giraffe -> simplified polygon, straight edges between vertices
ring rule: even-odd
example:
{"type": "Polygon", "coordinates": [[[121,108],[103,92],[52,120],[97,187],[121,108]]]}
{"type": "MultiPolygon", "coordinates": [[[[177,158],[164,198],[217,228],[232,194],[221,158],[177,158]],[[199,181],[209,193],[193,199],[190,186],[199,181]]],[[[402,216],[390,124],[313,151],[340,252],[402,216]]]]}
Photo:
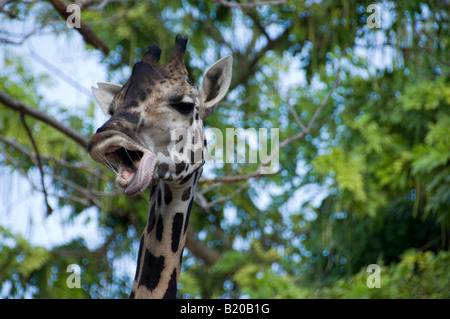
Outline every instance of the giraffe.
{"type": "Polygon", "coordinates": [[[181,269],[182,254],[184,249],[190,212],[194,199],[196,186],[202,172],[206,151],[206,140],[203,135],[204,131],[203,121],[214,112],[219,101],[226,95],[231,81],[232,57],[228,55],[214,63],[206,70],[200,87],[195,86],[189,79],[184,59],[188,37],[177,35],[175,39],[175,52],[169,62],[158,66],[161,50],[158,45],[150,45],[142,60],[135,64],[129,78],[123,86],[110,83],[98,83],[98,88],[92,87],[93,94],[108,119],[89,140],[88,151],[93,160],[104,163],[117,173],[116,183],[129,196],[136,196],[151,187],[147,222],[140,240],[136,272],[130,298],[175,298],[181,269]]]}

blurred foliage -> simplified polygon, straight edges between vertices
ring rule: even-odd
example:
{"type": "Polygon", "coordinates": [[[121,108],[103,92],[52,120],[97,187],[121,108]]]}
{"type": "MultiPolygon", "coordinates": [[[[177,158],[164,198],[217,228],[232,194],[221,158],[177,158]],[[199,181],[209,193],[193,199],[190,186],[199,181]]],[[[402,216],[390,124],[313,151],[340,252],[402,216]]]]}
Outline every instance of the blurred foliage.
{"type": "MultiPolygon", "coordinates": [[[[251,186],[206,210],[194,204],[190,222],[198,239],[222,255],[212,267],[185,251],[178,296],[189,298],[245,297],[260,298],[449,298],[450,178],[450,94],[449,1],[434,1],[426,4],[419,1],[381,2],[381,29],[370,29],[366,26],[368,1],[307,1],[289,0],[285,5],[247,9],[231,9],[206,0],[162,1],[111,1],[101,10],[94,10],[102,1],[94,1],[82,11],[82,18],[111,50],[102,62],[108,66],[110,82],[124,83],[135,61],[139,60],[148,44],[157,43],[162,49],[161,62],[167,61],[172,55],[175,34],[182,33],[189,36],[186,60],[193,81],[198,84],[206,67],[222,56],[230,54],[234,57],[233,78],[229,95],[205,125],[225,131],[227,127],[260,128],[280,128],[280,142],[302,131],[289,106],[295,109],[301,122],[306,126],[323,100],[332,93],[307,135],[280,150],[281,173],[249,181],[251,186]],[[381,288],[368,288],[366,267],[377,263],[381,268],[381,288]]],[[[57,209],[70,209],[69,220],[93,207],[98,212],[100,233],[105,240],[101,247],[89,249],[82,238],[74,239],[63,245],[47,249],[33,246],[20,236],[0,227],[0,297],[67,298],[123,298],[131,291],[132,278],[115,273],[115,261],[136,255],[138,239],[147,215],[147,195],[131,199],[122,195],[114,196],[113,174],[105,167],[92,162],[76,143],[43,123],[26,117],[42,157],[51,196],[59,200],[57,209]],[[80,264],[82,289],[67,289],[67,268],[71,263],[80,264]]],[[[33,75],[27,58],[18,56],[5,47],[5,59],[0,77],[0,90],[29,105],[36,107],[88,137],[93,133],[93,103],[75,110],[49,104],[39,92],[39,87],[52,85],[56,79],[46,74],[33,75]]],[[[18,114],[2,106],[0,114],[0,133],[8,141],[0,141],[1,174],[20,173],[39,191],[36,165],[23,150],[34,153],[18,114]]],[[[4,7],[10,14],[0,13],[3,22],[24,20],[62,37],[77,31],[68,28],[49,3],[12,1],[4,7]]],[[[259,164],[231,164],[207,163],[206,177],[251,174],[259,164]]],[[[213,202],[243,187],[245,182],[198,186],[206,200],[213,202]]],[[[95,49],[87,44],[87,53],[95,49]]]]}
{"type": "Polygon", "coordinates": [[[414,251],[406,251],[399,262],[393,265],[388,266],[380,265],[380,271],[381,287],[368,289],[367,286],[367,280],[369,274],[365,268],[353,276],[348,278],[338,280],[332,287],[328,287],[322,290],[314,292],[314,296],[320,298],[340,298],[389,299],[393,298],[404,299],[417,299],[421,298],[444,299],[450,299],[450,293],[448,287],[448,283],[450,279],[448,270],[450,266],[450,254],[446,251],[442,251],[436,255],[431,252],[420,252],[414,251]]]}

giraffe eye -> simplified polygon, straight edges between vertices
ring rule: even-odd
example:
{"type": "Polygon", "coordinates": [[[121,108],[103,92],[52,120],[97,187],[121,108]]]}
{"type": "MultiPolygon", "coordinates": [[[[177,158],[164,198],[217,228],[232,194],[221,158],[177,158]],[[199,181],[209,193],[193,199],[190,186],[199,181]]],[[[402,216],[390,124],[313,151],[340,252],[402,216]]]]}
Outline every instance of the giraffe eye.
{"type": "Polygon", "coordinates": [[[191,112],[193,109],[195,105],[195,103],[189,102],[177,102],[179,103],[174,103],[170,105],[182,114],[187,114],[191,112]]]}

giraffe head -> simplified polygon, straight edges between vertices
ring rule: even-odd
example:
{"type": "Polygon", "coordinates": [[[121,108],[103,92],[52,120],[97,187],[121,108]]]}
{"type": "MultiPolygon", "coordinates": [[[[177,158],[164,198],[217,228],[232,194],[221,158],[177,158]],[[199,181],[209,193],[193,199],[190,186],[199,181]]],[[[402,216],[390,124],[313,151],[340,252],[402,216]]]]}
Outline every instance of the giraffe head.
{"type": "Polygon", "coordinates": [[[150,185],[155,183],[160,179],[170,183],[180,183],[203,165],[206,145],[203,135],[203,120],[214,112],[218,102],[225,96],[231,81],[232,56],[228,56],[211,65],[206,71],[200,89],[190,82],[184,62],[184,55],[188,38],[177,35],[175,42],[176,50],[170,61],[158,67],[161,50],[157,45],[151,45],[141,61],[135,64],[130,77],[123,86],[109,83],[99,83],[97,88],[91,88],[102,110],[110,119],[91,137],[88,147],[89,154],[95,161],[103,162],[116,171],[117,175],[116,182],[128,195],[133,196],[141,193],[150,185]]]}

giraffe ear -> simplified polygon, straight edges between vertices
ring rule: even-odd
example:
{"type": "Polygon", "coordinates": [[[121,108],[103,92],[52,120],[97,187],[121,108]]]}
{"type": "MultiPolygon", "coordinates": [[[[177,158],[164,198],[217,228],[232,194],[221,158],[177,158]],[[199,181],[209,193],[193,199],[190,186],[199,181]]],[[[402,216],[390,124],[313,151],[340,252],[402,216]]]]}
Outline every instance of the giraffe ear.
{"type": "Polygon", "coordinates": [[[110,109],[111,102],[112,102],[116,94],[121,90],[122,87],[123,86],[111,83],[100,82],[96,84],[98,84],[98,88],[93,87],[91,88],[94,95],[103,112],[108,118],[111,117],[114,111],[110,109]]]}
{"type": "Polygon", "coordinates": [[[201,114],[203,119],[204,119],[211,115],[215,110],[219,101],[224,97],[227,92],[231,82],[232,70],[232,63],[233,59],[232,56],[226,56],[216,62],[207,69],[204,75],[202,85],[200,89],[200,96],[202,100],[202,107],[201,114]]]}

